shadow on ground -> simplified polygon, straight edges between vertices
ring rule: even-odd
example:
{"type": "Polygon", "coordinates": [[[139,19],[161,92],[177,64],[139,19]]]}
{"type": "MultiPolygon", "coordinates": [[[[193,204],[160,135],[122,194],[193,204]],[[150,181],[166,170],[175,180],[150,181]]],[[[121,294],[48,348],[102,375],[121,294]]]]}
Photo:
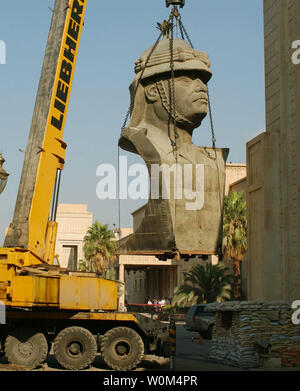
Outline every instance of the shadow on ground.
{"type": "MultiPolygon", "coordinates": [[[[169,369],[169,359],[165,359],[159,358],[155,356],[145,356],[144,360],[140,364],[134,371],[161,371],[169,369]]],[[[33,371],[66,371],[56,360],[54,354],[50,354],[45,362],[33,371]]],[[[107,366],[101,356],[102,355],[98,355],[92,365],[83,371],[112,371],[107,366]]],[[[29,371],[29,369],[25,367],[9,364],[5,357],[3,355],[0,359],[0,371],[29,371]]]]}

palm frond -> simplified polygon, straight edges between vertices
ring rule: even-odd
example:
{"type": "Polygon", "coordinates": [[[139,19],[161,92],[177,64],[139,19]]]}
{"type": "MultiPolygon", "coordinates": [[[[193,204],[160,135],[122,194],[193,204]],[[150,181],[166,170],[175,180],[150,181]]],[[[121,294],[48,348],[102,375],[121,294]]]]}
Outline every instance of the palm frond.
{"type": "Polygon", "coordinates": [[[234,274],[235,278],[234,286],[235,294],[235,298],[239,300],[240,294],[240,272],[239,263],[242,261],[247,250],[247,214],[246,203],[242,193],[232,192],[230,195],[225,197],[224,202],[223,232],[222,249],[225,259],[233,261],[234,274]]]}
{"type": "Polygon", "coordinates": [[[108,267],[110,262],[114,259],[115,255],[116,243],[112,240],[114,236],[112,231],[108,229],[108,224],[101,225],[97,220],[88,230],[84,238],[83,250],[86,259],[99,273],[103,274],[104,270],[108,267]]]}
{"type": "Polygon", "coordinates": [[[228,269],[221,263],[214,265],[208,263],[204,266],[199,264],[195,266],[188,272],[184,274],[184,283],[175,290],[172,304],[185,305],[189,305],[219,301],[230,299],[231,295],[231,284],[232,277],[227,274],[228,269]]]}

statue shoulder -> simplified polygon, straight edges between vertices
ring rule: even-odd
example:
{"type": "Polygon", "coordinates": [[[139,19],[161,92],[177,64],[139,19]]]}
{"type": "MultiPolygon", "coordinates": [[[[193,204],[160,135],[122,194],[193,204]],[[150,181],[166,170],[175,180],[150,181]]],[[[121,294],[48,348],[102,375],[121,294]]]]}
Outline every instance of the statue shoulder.
{"type": "Polygon", "coordinates": [[[203,146],[199,146],[195,148],[197,148],[199,153],[209,159],[214,160],[220,160],[225,162],[226,163],[229,153],[229,148],[215,148],[203,146]]]}
{"type": "Polygon", "coordinates": [[[159,144],[156,139],[151,129],[144,127],[135,128],[135,127],[123,128],[119,141],[119,147],[127,151],[134,153],[139,154],[144,160],[149,161],[155,160],[156,161],[160,159],[160,155],[159,144]]]}

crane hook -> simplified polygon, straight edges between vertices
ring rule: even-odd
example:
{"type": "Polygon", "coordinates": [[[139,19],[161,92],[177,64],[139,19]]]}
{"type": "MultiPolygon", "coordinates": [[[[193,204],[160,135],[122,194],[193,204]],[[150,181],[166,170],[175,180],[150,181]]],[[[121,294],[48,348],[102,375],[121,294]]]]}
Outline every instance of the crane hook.
{"type": "Polygon", "coordinates": [[[166,5],[167,9],[170,5],[176,5],[174,6],[180,5],[180,9],[181,7],[182,9],[185,4],[185,0],[166,0],[166,5]]]}

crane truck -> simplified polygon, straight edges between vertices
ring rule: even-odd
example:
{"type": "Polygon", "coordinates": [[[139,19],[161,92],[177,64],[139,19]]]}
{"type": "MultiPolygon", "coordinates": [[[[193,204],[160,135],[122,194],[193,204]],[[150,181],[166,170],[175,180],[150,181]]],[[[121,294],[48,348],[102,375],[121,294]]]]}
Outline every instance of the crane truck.
{"type": "Polygon", "coordinates": [[[83,26],[87,0],[56,0],[51,23],[24,162],[13,218],[5,238],[4,246],[0,250],[0,301],[6,307],[6,323],[0,325],[0,349],[5,355],[9,363],[33,369],[44,361],[52,348],[59,364],[66,369],[79,370],[89,366],[99,352],[109,368],[117,370],[130,370],[138,365],[145,354],[155,354],[159,356],[169,356],[169,334],[167,325],[139,314],[118,311],[117,283],[100,277],[95,273],[82,273],[62,268],[54,263],[54,256],[57,227],[56,217],[61,171],[64,167],[66,144],[63,140],[63,133],[81,34],[83,26]]]}

